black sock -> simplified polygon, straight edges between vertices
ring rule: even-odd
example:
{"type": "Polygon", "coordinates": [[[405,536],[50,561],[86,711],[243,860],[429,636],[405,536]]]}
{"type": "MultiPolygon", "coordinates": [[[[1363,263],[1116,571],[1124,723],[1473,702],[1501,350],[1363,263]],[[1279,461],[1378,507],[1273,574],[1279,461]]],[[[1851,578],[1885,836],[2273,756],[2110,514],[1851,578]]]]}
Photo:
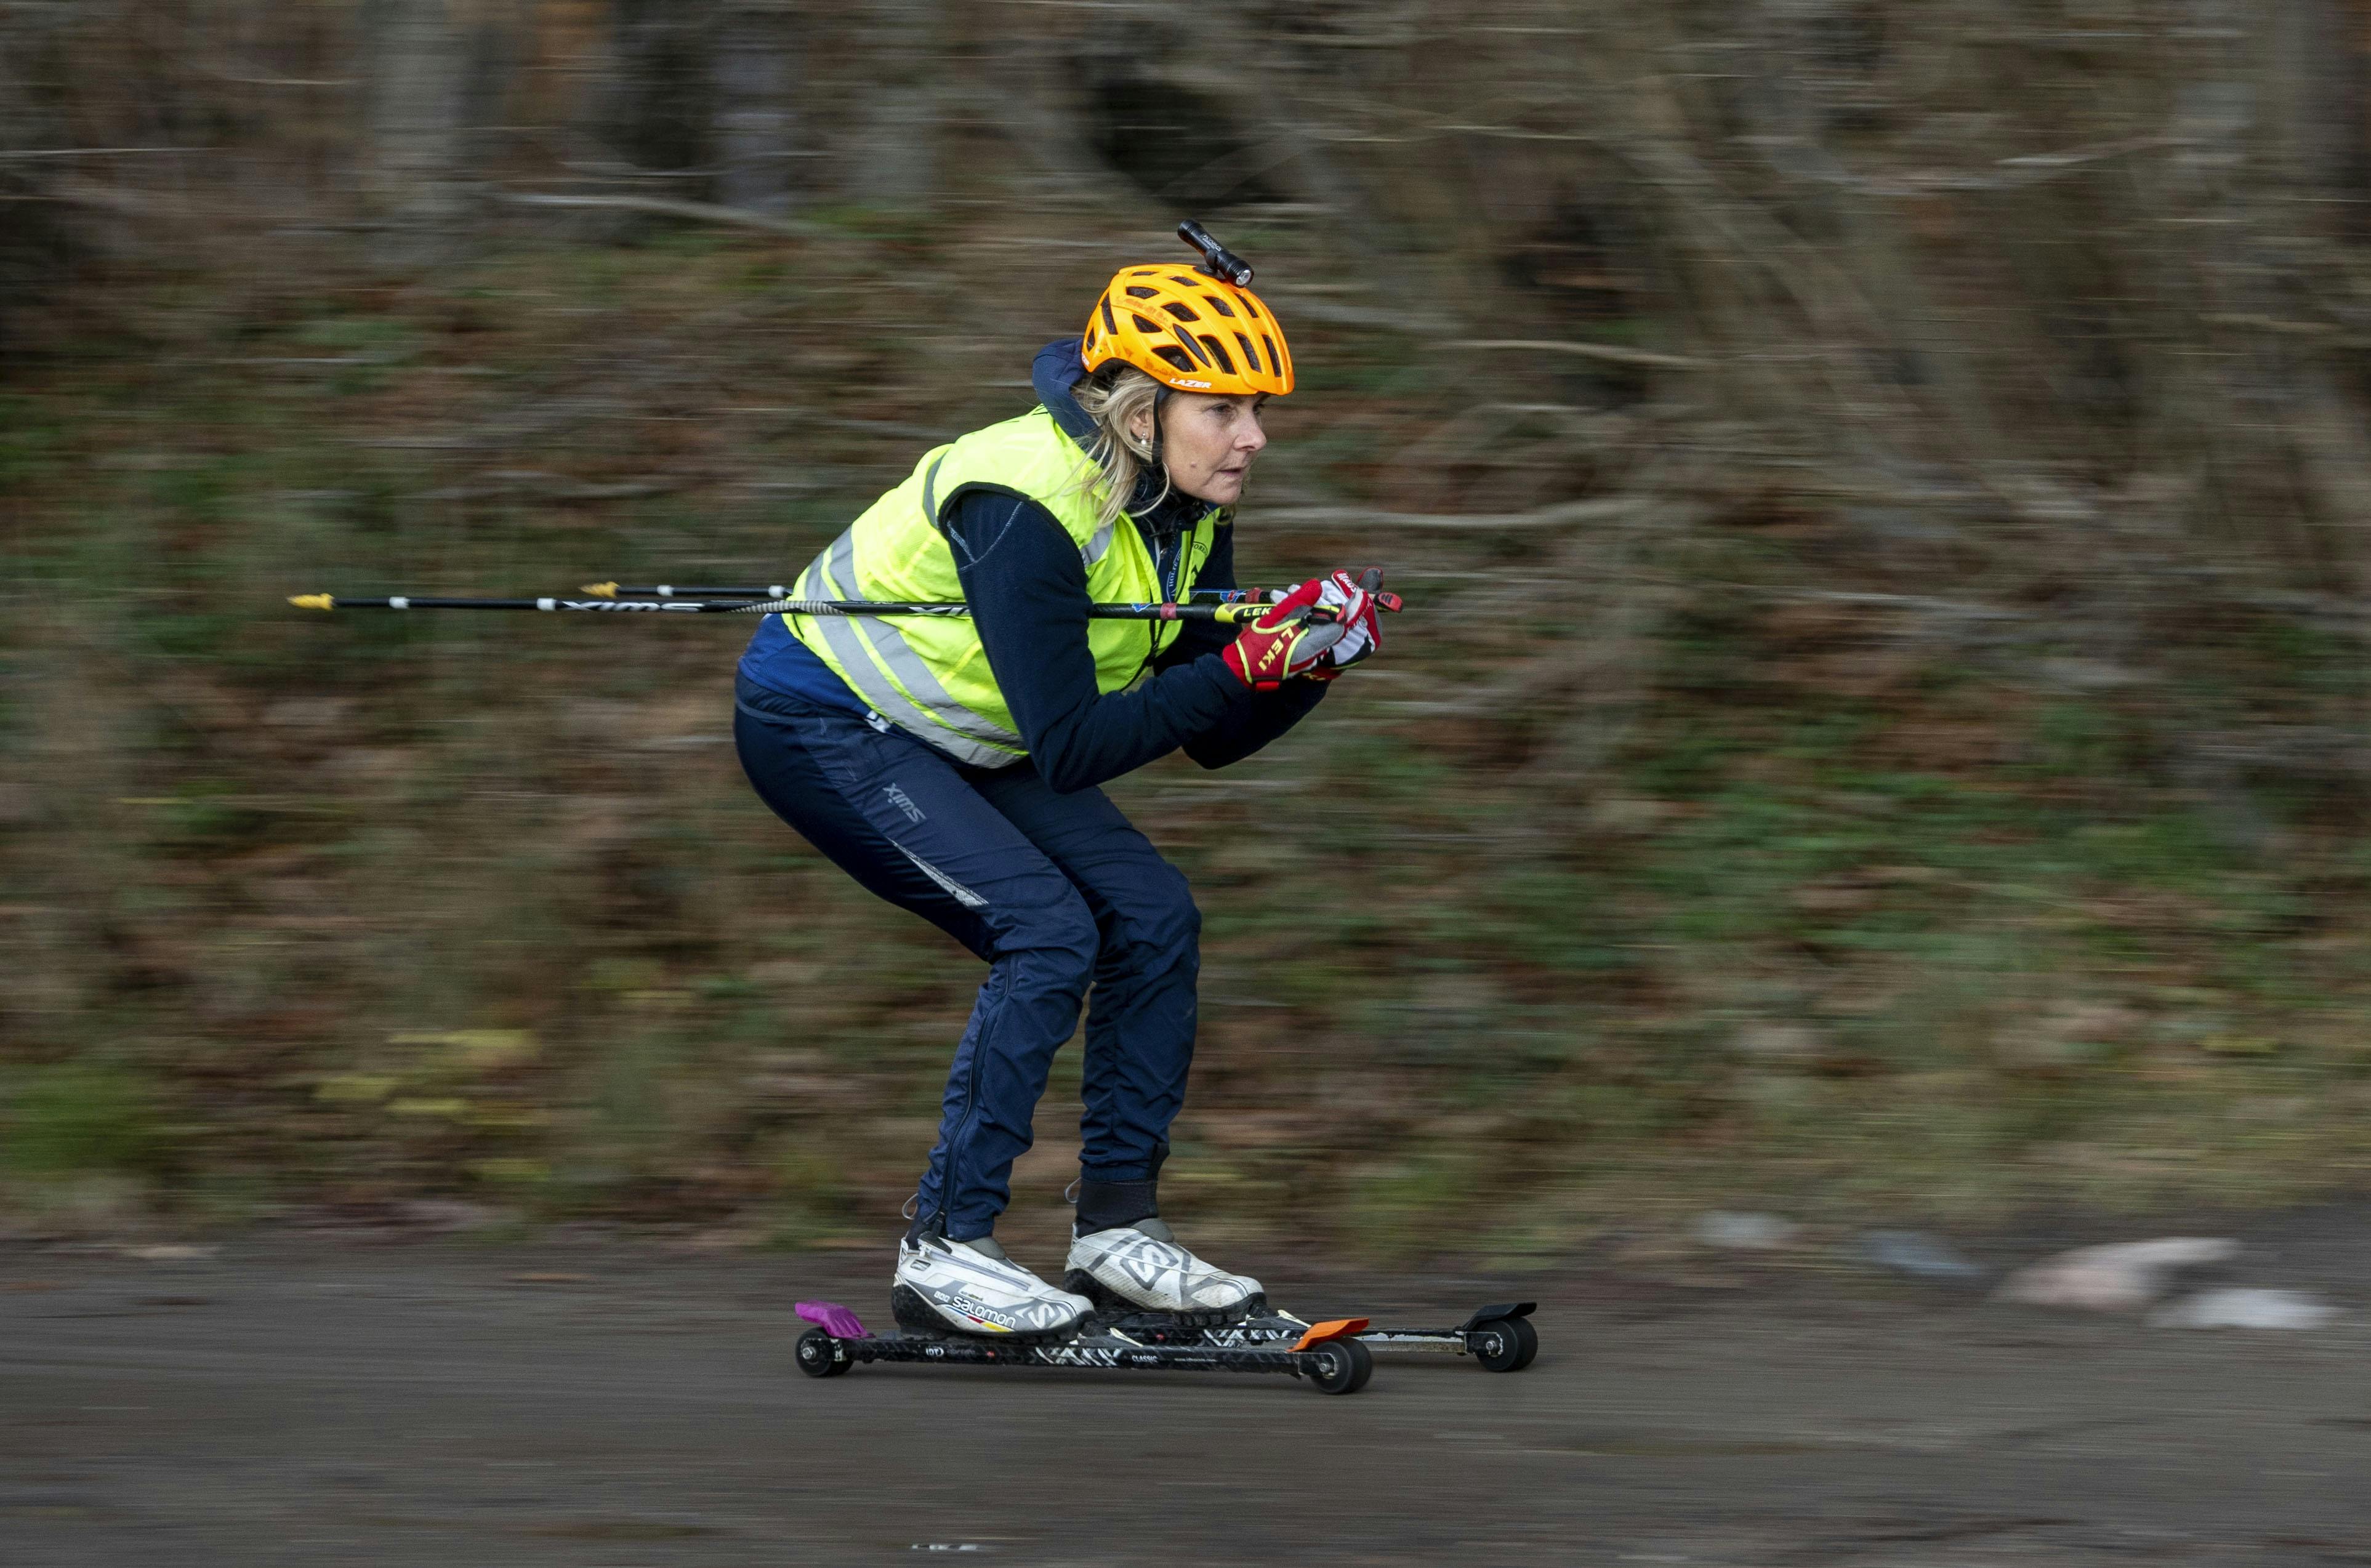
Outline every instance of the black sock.
{"type": "Polygon", "coordinates": [[[1081,1236],[1126,1226],[1157,1216],[1156,1179],[1110,1182],[1083,1176],[1080,1182],[1075,1230],[1081,1236]]]}

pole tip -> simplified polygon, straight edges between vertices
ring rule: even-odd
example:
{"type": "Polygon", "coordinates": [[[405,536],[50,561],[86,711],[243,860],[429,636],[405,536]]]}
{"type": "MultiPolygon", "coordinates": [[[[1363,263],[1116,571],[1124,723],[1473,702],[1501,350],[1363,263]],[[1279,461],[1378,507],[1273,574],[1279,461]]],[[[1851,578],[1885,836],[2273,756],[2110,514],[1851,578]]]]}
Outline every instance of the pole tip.
{"type": "Polygon", "coordinates": [[[581,591],[589,596],[604,599],[616,599],[619,586],[615,581],[602,582],[583,584],[581,591]]]}
{"type": "Polygon", "coordinates": [[[298,608],[330,611],[334,608],[333,595],[326,594],[290,595],[288,603],[298,608]]]}

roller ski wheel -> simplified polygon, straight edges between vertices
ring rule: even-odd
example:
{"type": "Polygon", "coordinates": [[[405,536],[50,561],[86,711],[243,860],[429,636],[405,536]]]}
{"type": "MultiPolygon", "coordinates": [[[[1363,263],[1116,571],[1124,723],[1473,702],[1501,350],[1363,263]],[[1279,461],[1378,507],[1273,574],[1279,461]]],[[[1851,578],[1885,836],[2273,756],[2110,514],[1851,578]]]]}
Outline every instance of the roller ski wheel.
{"type": "Polygon", "coordinates": [[[850,1370],[854,1362],[839,1340],[821,1327],[815,1327],[802,1334],[795,1346],[795,1358],[800,1370],[808,1376],[818,1378],[839,1377],[850,1370]]]}
{"type": "Polygon", "coordinates": [[[1495,1319],[1475,1326],[1466,1333],[1466,1348],[1484,1370],[1494,1373],[1520,1372],[1530,1366],[1536,1355],[1539,1343],[1537,1331],[1527,1318],[1495,1319]]]}
{"type": "Polygon", "coordinates": [[[1324,1342],[1302,1353],[1308,1359],[1307,1379],[1321,1394],[1342,1395],[1358,1392],[1365,1387],[1373,1370],[1373,1357],[1366,1345],[1355,1337],[1346,1337],[1324,1342]]]}

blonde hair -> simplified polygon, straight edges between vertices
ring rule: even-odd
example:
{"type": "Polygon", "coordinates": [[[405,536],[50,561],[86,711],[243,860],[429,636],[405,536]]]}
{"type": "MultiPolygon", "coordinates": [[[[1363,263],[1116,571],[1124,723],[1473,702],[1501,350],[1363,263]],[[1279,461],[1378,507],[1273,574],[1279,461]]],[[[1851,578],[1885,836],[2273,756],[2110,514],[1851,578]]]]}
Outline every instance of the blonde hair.
{"type": "MultiPolygon", "coordinates": [[[[1097,498],[1098,525],[1110,526],[1127,508],[1146,468],[1158,461],[1158,402],[1162,384],[1139,368],[1124,364],[1100,370],[1076,387],[1073,398],[1098,428],[1087,455],[1096,468],[1084,483],[1097,498]],[[1156,431],[1152,440],[1139,440],[1129,428],[1139,412],[1151,415],[1156,431]]],[[[1161,494],[1152,504],[1167,498],[1171,484],[1163,466],[1161,494]]]]}

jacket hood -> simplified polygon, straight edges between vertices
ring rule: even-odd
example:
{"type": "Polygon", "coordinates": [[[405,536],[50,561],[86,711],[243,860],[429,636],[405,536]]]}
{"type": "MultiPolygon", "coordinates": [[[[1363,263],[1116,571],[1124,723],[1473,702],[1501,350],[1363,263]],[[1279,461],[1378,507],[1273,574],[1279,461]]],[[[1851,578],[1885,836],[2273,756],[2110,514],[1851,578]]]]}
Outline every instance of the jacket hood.
{"type": "Polygon", "coordinates": [[[1069,337],[1048,343],[1035,354],[1030,373],[1034,390],[1061,429],[1082,447],[1093,442],[1094,425],[1075,401],[1074,390],[1085,378],[1081,340],[1069,337]]]}

